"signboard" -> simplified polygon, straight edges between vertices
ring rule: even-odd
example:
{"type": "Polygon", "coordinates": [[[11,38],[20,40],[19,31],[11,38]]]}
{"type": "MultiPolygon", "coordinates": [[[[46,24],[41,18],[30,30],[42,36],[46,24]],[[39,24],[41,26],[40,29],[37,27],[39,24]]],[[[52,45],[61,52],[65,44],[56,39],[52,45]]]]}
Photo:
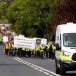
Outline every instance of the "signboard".
{"type": "Polygon", "coordinates": [[[3,36],[3,42],[8,42],[8,37],[7,36],[3,36]]]}
{"type": "Polygon", "coordinates": [[[33,38],[37,41],[35,42],[38,43],[42,44],[47,45],[47,39],[43,38],[33,38]]]}
{"type": "Polygon", "coordinates": [[[19,37],[21,36],[15,36],[14,39],[14,47],[19,48],[24,48],[35,49],[35,45],[36,43],[35,39],[31,38],[19,37]]]}
{"type": "Polygon", "coordinates": [[[47,39],[42,38],[41,40],[41,44],[47,45],[47,39]]]}

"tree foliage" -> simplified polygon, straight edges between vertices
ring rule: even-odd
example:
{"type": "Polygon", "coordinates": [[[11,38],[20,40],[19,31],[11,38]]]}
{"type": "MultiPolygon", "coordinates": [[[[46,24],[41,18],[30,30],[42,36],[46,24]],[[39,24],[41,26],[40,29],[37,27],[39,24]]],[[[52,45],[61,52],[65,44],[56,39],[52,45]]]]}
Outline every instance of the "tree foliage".
{"type": "Polygon", "coordinates": [[[57,8],[57,15],[58,13],[57,19],[59,20],[58,23],[59,24],[70,22],[76,22],[76,0],[65,0],[65,1],[61,6],[60,4],[57,8]]]}
{"type": "Polygon", "coordinates": [[[15,29],[17,33],[20,33],[25,35],[26,36],[33,36],[42,37],[46,37],[51,38],[48,36],[50,36],[52,31],[51,27],[50,29],[47,28],[51,26],[50,23],[52,23],[52,22],[55,18],[56,17],[56,13],[55,10],[57,5],[60,0],[15,0],[10,6],[8,9],[7,15],[6,13],[8,19],[10,20],[13,25],[14,31],[15,29]],[[49,30],[51,31],[48,31],[49,30]]]}
{"type": "Polygon", "coordinates": [[[0,2],[0,19],[5,15],[8,7],[8,3],[4,1],[5,2],[0,2]]]}
{"type": "Polygon", "coordinates": [[[54,38],[55,30],[56,26],[59,24],[65,23],[70,21],[75,22],[76,22],[76,15],[75,17],[76,11],[76,1],[74,0],[2,0],[4,1],[0,2],[0,20],[4,20],[3,19],[9,20],[9,22],[13,25],[11,26],[12,30],[16,31],[16,33],[26,35],[24,36],[34,37],[32,36],[36,37],[34,36],[39,37],[44,37],[48,39],[52,39],[53,36],[54,38]]]}

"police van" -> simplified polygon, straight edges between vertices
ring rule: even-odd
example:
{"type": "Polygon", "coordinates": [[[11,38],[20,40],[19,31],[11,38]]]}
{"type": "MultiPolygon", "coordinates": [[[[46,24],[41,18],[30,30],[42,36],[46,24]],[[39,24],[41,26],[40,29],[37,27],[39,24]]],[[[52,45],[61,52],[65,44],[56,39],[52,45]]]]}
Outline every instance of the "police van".
{"type": "Polygon", "coordinates": [[[56,69],[56,73],[60,73],[61,75],[66,73],[66,71],[75,70],[76,70],[76,24],[72,23],[68,23],[66,24],[58,25],[56,30],[55,45],[56,49],[55,50],[55,59],[56,69]]]}

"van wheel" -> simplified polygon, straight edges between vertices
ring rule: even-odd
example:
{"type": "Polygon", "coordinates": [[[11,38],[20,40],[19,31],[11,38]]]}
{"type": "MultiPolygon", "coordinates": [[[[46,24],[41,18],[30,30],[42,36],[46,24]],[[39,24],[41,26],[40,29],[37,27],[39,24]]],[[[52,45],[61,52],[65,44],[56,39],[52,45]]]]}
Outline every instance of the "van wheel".
{"type": "Polygon", "coordinates": [[[60,67],[60,74],[63,75],[65,74],[66,70],[65,70],[63,65],[62,64],[61,62],[60,67]]]}
{"type": "Polygon", "coordinates": [[[59,74],[60,72],[60,70],[57,64],[57,61],[55,57],[55,62],[56,74],[59,74]]]}

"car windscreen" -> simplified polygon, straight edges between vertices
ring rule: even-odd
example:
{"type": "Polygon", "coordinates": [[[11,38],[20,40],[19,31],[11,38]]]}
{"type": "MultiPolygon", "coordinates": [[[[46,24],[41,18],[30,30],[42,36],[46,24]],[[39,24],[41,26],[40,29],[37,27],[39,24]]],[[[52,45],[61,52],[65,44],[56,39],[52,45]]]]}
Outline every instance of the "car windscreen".
{"type": "Polygon", "coordinates": [[[66,47],[76,47],[76,33],[64,33],[63,36],[63,45],[66,47]]]}

